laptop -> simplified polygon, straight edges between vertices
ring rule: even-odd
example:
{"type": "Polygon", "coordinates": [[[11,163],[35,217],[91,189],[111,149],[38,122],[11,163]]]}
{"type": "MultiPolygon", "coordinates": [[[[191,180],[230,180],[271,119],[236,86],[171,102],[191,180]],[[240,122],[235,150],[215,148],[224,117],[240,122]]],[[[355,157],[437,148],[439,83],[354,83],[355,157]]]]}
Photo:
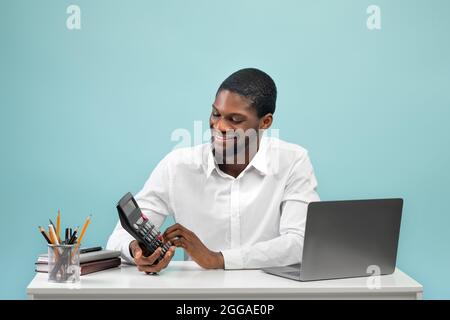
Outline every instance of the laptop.
{"type": "Polygon", "coordinates": [[[371,199],[365,200],[331,201],[312,202],[308,204],[302,260],[301,264],[279,267],[263,268],[263,272],[295,280],[304,281],[371,276],[375,270],[381,275],[393,273],[395,269],[403,203],[403,199],[371,199]]]}

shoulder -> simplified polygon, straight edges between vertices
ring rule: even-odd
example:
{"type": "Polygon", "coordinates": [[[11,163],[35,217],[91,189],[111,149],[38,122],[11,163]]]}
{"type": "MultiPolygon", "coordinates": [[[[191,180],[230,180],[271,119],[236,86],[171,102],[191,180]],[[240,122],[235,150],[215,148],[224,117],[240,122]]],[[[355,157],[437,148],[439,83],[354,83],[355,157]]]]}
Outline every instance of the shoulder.
{"type": "Polygon", "coordinates": [[[276,176],[289,176],[301,172],[312,171],[312,165],[309,158],[308,150],[297,144],[292,143],[273,137],[265,138],[266,150],[266,156],[268,160],[268,171],[276,176]]]}
{"type": "Polygon", "coordinates": [[[265,137],[262,139],[266,139],[265,143],[267,143],[269,155],[274,155],[278,154],[281,159],[288,162],[292,162],[301,161],[308,158],[308,150],[301,146],[297,144],[292,143],[282,140],[278,138],[270,137],[265,137]]]}
{"type": "Polygon", "coordinates": [[[193,168],[197,168],[201,166],[204,162],[210,147],[209,144],[203,144],[190,147],[183,147],[174,149],[165,156],[161,161],[163,165],[169,168],[188,167],[193,168]]]}

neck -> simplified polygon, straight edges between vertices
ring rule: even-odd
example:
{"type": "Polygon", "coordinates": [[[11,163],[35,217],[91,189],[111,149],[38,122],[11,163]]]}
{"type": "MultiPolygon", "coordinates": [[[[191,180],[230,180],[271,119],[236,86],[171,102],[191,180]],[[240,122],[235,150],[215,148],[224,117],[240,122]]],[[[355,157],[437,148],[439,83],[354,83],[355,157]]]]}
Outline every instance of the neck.
{"type": "Polygon", "coordinates": [[[238,153],[228,156],[224,154],[220,165],[219,163],[218,165],[221,171],[235,178],[245,169],[254,157],[259,149],[260,142],[258,139],[256,150],[251,151],[248,145],[242,150],[238,153]]]}

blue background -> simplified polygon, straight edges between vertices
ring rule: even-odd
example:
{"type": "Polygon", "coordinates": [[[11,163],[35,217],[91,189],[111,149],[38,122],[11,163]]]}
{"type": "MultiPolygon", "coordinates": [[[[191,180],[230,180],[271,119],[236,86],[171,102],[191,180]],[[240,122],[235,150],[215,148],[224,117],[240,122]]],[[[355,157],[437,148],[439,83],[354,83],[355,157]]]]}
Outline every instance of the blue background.
{"type": "MultiPolygon", "coordinates": [[[[207,120],[217,87],[231,73],[243,67],[257,67],[269,73],[277,83],[279,94],[274,128],[279,128],[282,139],[302,145],[309,150],[319,183],[319,194],[325,200],[384,197],[403,197],[405,201],[397,266],[424,285],[424,298],[450,299],[450,232],[449,172],[450,156],[450,38],[449,1],[316,1],[210,1],[116,1],[108,0],[36,1],[0,0],[0,174],[1,215],[0,250],[0,298],[25,299],[26,287],[33,277],[36,256],[47,249],[36,226],[47,225],[61,207],[63,225],[81,225],[88,214],[94,215],[86,236],[85,245],[104,245],[117,220],[115,202],[127,191],[138,192],[157,162],[178,143],[169,138],[176,128],[186,128],[192,132],[194,120],[207,120]],[[366,28],[366,9],[371,3],[381,7],[382,30],[372,32],[366,28]],[[66,7],[75,3],[81,7],[81,31],[71,31],[66,28],[66,7]]],[[[182,252],[177,250],[176,259],[182,259],[182,252]]]]}

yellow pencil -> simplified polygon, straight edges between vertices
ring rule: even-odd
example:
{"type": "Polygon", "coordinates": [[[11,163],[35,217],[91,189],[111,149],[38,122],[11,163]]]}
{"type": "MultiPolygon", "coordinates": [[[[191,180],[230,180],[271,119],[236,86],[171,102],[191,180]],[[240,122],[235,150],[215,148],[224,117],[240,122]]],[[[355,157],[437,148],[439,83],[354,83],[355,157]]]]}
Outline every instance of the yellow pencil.
{"type": "Polygon", "coordinates": [[[83,227],[79,237],[76,244],[75,248],[73,252],[77,252],[76,251],[80,245],[83,238],[86,230],[90,222],[91,218],[91,216],[88,216],[83,227]]]}
{"type": "Polygon", "coordinates": [[[60,209],[58,209],[58,213],[56,221],[56,235],[59,242],[61,242],[60,237],[60,209]]]}
{"type": "MultiPolygon", "coordinates": [[[[52,245],[57,245],[58,243],[57,238],[56,240],[54,230],[52,225],[49,225],[49,238],[51,242],[52,245]]],[[[55,246],[53,249],[55,253],[56,256],[59,257],[59,252],[57,248],[55,246]]]]}

